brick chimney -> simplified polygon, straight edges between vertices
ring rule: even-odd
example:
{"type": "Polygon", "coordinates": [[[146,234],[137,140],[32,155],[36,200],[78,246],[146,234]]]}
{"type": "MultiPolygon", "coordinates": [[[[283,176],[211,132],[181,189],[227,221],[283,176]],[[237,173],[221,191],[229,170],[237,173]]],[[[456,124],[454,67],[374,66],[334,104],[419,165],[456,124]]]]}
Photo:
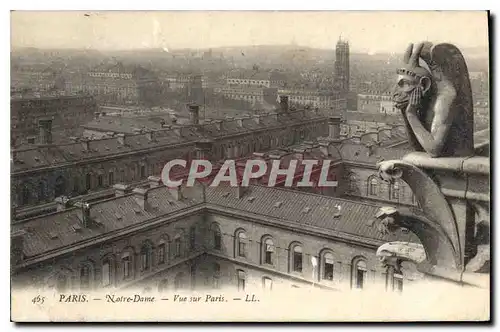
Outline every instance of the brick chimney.
{"type": "Polygon", "coordinates": [[[41,119],[38,121],[39,135],[39,144],[42,145],[52,144],[52,119],[41,119]]]}
{"type": "Polygon", "coordinates": [[[68,197],[66,196],[59,196],[61,197],[56,197],[55,199],[57,210],[58,211],[63,211],[67,209],[70,205],[70,201],[68,197]]]}
{"type": "Polygon", "coordinates": [[[18,230],[11,233],[11,265],[15,266],[16,265],[22,262],[24,258],[24,245],[26,232],[23,230],[18,230]]]}
{"type": "Polygon", "coordinates": [[[131,187],[128,185],[120,183],[113,185],[113,189],[115,190],[115,196],[117,197],[121,197],[131,192],[131,187]]]}
{"type": "Polygon", "coordinates": [[[149,187],[152,188],[156,188],[160,186],[161,186],[162,182],[161,178],[156,176],[150,176],[148,177],[149,187]]]}
{"type": "Polygon", "coordinates": [[[123,146],[127,145],[126,144],[126,135],[122,133],[118,133],[116,136],[118,140],[118,143],[123,146]]]}
{"type": "Polygon", "coordinates": [[[188,107],[189,111],[190,123],[193,125],[199,125],[199,105],[195,104],[189,104],[188,107]]]}
{"type": "Polygon", "coordinates": [[[281,95],[283,96],[280,96],[280,108],[281,112],[288,112],[289,108],[289,97],[285,95],[281,95]]]}
{"type": "Polygon", "coordinates": [[[132,192],[135,200],[138,205],[144,210],[148,210],[148,189],[142,188],[134,188],[132,192]]]}
{"type": "Polygon", "coordinates": [[[91,221],[90,214],[90,205],[86,202],[79,201],[74,204],[74,206],[78,208],[77,211],[78,217],[83,228],[88,228],[89,225],[91,221]]]}

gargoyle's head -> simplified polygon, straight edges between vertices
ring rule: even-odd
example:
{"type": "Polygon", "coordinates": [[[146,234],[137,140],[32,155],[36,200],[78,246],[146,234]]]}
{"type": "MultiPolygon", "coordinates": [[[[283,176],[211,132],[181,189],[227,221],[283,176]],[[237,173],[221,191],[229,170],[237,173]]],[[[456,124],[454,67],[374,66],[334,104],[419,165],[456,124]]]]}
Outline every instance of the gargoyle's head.
{"type": "Polygon", "coordinates": [[[407,108],[411,95],[414,91],[419,94],[421,102],[425,101],[428,97],[432,84],[432,77],[430,72],[425,68],[419,65],[420,54],[425,44],[421,43],[416,46],[415,50],[413,50],[413,44],[410,44],[407,49],[404,56],[403,66],[402,66],[396,70],[398,75],[396,85],[395,85],[392,99],[396,108],[403,110],[407,108]]]}

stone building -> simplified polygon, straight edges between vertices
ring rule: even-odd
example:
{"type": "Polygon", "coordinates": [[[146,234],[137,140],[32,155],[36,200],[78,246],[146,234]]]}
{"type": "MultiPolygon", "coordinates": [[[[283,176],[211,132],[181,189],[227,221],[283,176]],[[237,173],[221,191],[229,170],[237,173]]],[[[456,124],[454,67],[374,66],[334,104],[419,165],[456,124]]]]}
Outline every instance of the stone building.
{"type": "Polygon", "coordinates": [[[10,103],[11,107],[11,134],[14,141],[14,146],[19,146],[25,144],[52,144],[51,137],[54,136],[56,142],[60,136],[73,136],[78,130],[79,126],[91,120],[98,109],[95,99],[90,96],[72,95],[70,96],[44,97],[36,98],[13,98],[10,103]],[[44,139],[41,135],[44,131],[39,126],[49,125],[47,121],[50,121],[50,127],[51,135],[46,137],[50,141],[40,141],[44,139]]]}

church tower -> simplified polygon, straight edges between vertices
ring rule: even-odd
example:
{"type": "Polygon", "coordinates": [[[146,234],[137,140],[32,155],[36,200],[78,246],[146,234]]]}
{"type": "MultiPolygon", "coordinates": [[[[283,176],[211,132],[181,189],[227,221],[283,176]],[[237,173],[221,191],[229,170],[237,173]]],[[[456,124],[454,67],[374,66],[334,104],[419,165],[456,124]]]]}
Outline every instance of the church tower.
{"type": "Polygon", "coordinates": [[[346,94],[349,92],[350,77],[349,62],[349,45],[348,41],[343,41],[340,36],[336,46],[335,69],[335,86],[341,93],[346,94]]]}

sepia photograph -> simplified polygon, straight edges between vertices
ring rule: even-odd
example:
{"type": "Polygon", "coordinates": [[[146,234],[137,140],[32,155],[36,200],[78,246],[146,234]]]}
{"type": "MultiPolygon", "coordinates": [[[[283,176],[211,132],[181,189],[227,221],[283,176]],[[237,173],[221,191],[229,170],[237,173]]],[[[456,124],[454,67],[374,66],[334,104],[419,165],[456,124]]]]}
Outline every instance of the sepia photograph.
{"type": "Polygon", "coordinates": [[[11,321],[18,322],[490,322],[490,12],[482,11],[18,11],[10,12],[10,271],[11,321]]]}

